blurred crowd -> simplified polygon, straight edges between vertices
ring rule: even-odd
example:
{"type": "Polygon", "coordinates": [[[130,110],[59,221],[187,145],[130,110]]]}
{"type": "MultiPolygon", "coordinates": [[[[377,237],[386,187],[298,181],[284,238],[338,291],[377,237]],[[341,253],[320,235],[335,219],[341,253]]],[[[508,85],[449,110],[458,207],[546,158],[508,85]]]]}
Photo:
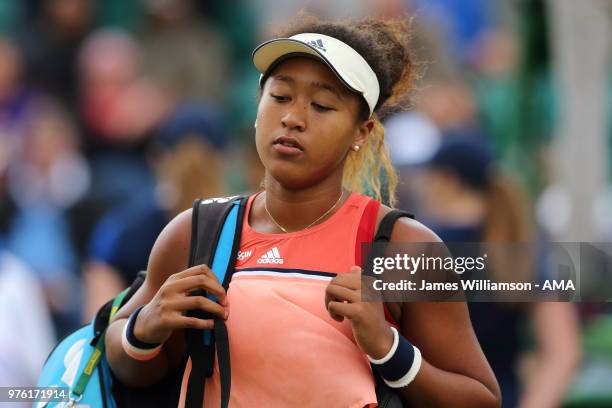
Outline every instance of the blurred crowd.
{"type": "MultiPolygon", "coordinates": [[[[198,198],[257,191],[263,174],[253,142],[258,76],[250,61],[251,50],[302,9],[324,18],[412,15],[413,43],[418,70],[410,110],[392,115],[385,123],[393,160],[400,176],[399,207],[408,210],[447,241],[517,242],[576,241],[609,241],[612,236],[612,80],[612,3],[604,0],[325,0],[243,0],[221,1],[167,0],[0,0],[0,386],[35,384],[41,365],[57,339],[91,319],[98,308],[132,281],[138,271],[146,269],[148,254],[163,225],[198,198]]],[[[612,406],[612,316],[606,304],[579,305],[552,303],[524,305],[469,305],[475,331],[503,389],[505,407],[612,406]]]]}

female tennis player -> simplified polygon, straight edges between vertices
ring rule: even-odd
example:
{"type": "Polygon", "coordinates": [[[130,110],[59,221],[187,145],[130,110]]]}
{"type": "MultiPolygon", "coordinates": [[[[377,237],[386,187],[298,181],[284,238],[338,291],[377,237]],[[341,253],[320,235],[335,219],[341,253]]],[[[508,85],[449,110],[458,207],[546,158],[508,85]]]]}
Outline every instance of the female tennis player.
{"type": "MultiPolygon", "coordinates": [[[[264,189],[248,199],[235,273],[227,294],[206,265],[187,268],[192,214],[187,210],[172,220],[160,235],[150,256],[146,281],[109,327],[106,341],[109,362],[114,373],[127,384],[142,385],[155,383],[184,359],[185,351],[183,332],[186,328],[211,329],[212,321],[184,316],[186,310],[201,308],[226,320],[230,341],[232,385],[230,407],[374,407],[377,403],[371,363],[389,386],[395,388],[407,405],[423,407],[499,407],[500,389],[475,337],[465,303],[411,303],[387,305],[397,329],[387,321],[382,303],[361,301],[359,243],[371,239],[376,227],[390,208],[379,203],[384,196],[392,203],[395,181],[384,140],[384,130],[379,119],[409,89],[413,68],[406,40],[408,29],[401,21],[366,20],[349,23],[331,23],[302,18],[290,31],[255,48],[253,62],[262,75],[255,136],[258,153],[265,168],[264,189]],[[200,287],[219,297],[220,303],[187,294],[200,287]],[[156,346],[150,353],[135,349],[129,338],[156,346]],[[131,334],[124,330],[129,318],[134,321],[131,334]],[[367,190],[374,198],[363,195],[367,190]]],[[[438,236],[414,220],[402,218],[396,224],[391,237],[392,242],[439,242],[438,236]]],[[[204,407],[218,407],[220,395],[218,370],[206,382],[204,407]]],[[[184,406],[184,388],[178,406],[184,406]]]]}

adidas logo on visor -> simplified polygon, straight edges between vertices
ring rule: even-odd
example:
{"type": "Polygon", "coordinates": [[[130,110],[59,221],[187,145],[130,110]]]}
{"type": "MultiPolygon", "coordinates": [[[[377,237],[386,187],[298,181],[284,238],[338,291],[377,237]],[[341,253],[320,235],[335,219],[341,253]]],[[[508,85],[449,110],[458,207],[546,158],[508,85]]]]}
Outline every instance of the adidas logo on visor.
{"type": "Polygon", "coordinates": [[[285,260],[281,257],[277,247],[275,247],[265,253],[257,260],[257,263],[262,264],[283,264],[285,260]]]}
{"type": "Polygon", "coordinates": [[[316,48],[320,50],[325,52],[327,51],[325,48],[321,39],[315,39],[317,40],[313,40],[307,41],[307,44],[311,45],[311,46],[316,48]]]}

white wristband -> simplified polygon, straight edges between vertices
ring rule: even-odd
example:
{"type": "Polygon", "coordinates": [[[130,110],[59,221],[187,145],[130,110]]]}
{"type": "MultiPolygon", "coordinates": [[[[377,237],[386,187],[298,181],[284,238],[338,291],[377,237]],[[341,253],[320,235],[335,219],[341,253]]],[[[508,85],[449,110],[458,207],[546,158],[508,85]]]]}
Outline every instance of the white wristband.
{"type": "Polygon", "coordinates": [[[391,388],[402,388],[406,386],[412,382],[418,373],[420,369],[422,361],[422,357],[419,349],[413,345],[414,349],[414,357],[413,364],[405,375],[401,378],[395,381],[389,381],[383,378],[384,382],[391,388]]]}
{"type": "Polygon", "coordinates": [[[141,361],[147,361],[153,359],[161,352],[163,345],[161,344],[157,345],[157,346],[144,343],[135,338],[130,331],[133,330],[138,314],[142,308],[141,307],[134,311],[124,326],[122,333],[121,343],[123,348],[127,355],[136,360],[141,361]],[[130,341],[130,337],[134,338],[134,342],[130,341]],[[141,344],[133,344],[133,342],[139,343],[141,344]],[[143,346],[138,346],[143,343],[143,346]]]}
{"type": "Polygon", "coordinates": [[[406,386],[413,381],[421,367],[422,361],[422,357],[419,349],[413,345],[406,339],[400,335],[396,328],[391,326],[394,338],[392,346],[388,353],[380,359],[373,359],[368,355],[369,360],[387,385],[392,388],[401,388],[406,386]]]}
{"type": "Polygon", "coordinates": [[[387,354],[383,357],[380,359],[374,359],[368,355],[367,357],[372,364],[379,365],[383,364],[390,360],[393,356],[397,350],[398,345],[399,341],[399,334],[396,328],[392,326],[390,326],[391,331],[392,329],[394,340],[393,338],[393,343],[391,348],[387,354]]]}

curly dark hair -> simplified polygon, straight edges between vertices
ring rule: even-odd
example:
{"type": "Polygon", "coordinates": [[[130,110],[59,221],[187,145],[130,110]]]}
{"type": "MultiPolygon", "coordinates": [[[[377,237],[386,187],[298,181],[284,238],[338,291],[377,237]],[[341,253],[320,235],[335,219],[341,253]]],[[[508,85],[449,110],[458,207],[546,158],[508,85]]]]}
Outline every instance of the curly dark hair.
{"type": "MultiPolygon", "coordinates": [[[[366,60],[377,76],[380,88],[380,96],[374,111],[380,120],[384,120],[389,114],[403,110],[408,106],[408,97],[415,74],[415,66],[412,52],[409,46],[411,34],[409,18],[404,16],[392,19],[367,18],[359,20],[323,21],[314,16],[302,12],[282,30],[276,33],[275,37],[288,37],[301,33],[318,33],[336,38],[351,46],[366,60]]],[[[369,109],[364,99],[358,118],[364,120],[369,117],[369,109]]]]}

